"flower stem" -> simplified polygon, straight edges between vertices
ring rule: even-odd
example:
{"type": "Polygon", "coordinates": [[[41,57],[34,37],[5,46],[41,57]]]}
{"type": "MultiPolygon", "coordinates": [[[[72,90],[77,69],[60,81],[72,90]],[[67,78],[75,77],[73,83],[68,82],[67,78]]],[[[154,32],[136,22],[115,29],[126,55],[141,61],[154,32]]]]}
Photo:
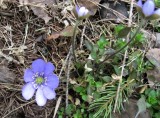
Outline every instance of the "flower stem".
{"type": "Polygon", "coordinates": [[[107,57],[101,62],[100,63],[99,65],[101,65],[106,61],[111,58],[115,55],[122,51],[124,49],[134,40],[136,36],[139,32],[143,25],[145,20],[143,18],[142,20],[139,25],[139,26],[136,31],[132,38],[121,48],[109,56],[107,57]]]}
{"type": "Polygon", "coordinates": [[[76,37],[76,32],[80,21],[78,20],[76,20],[76,21],[73,33],[72,42],[72,53],[74,62],[76,62],[75,49],[75,45],[76,39],[75,41],[76,37]]]}

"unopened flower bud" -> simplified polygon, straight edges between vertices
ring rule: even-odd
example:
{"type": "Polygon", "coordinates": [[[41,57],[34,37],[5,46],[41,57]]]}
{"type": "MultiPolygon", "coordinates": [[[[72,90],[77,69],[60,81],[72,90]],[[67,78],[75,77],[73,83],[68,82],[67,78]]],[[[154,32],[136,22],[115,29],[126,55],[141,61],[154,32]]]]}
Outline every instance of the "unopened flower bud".
{"type": "Polygon", "coordinates": [[[160,18],[160,9],[155,10],[155,4],[153,0],[147,0],[143,5],[142,0],[139,0],[137,3],[137,9],[141,15],[145,18],[150,20],[154,20],[160,18]]]}
{"type": "Polygon", "coordinates": [[[81,20],[86,18],[90,16],[90,13],[88,9],[84,7],[85,6],[80,7],[76,5],[75,12],[75,16],[76,14],[77,19],[81,20]]]}

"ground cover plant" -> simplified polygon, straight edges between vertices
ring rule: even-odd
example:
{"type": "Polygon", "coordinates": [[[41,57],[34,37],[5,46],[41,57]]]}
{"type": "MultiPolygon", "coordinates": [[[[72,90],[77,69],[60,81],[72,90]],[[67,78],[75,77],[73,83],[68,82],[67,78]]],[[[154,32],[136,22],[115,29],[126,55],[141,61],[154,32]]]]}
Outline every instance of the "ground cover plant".
{"type": "Polygon", "coordinates": [[[0,0],[0,18],[1,22],[0,27],[0,117],[3,118],[160,118],[160,54],[160,28],[159,24],[160,12],[160,4],[159,0],[105,0],[0,0]]]}

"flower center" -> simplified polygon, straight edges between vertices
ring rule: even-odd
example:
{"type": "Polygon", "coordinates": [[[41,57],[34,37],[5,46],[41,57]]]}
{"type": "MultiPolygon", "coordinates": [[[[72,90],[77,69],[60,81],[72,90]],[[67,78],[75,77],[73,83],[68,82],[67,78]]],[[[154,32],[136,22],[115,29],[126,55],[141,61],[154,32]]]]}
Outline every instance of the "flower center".
{"type": "Polygon", "coordinates": [[[37,77],[35,81],[37,85],[38,84],[42,84],[44,82],[44,78],[40,77],[37,77]]]}

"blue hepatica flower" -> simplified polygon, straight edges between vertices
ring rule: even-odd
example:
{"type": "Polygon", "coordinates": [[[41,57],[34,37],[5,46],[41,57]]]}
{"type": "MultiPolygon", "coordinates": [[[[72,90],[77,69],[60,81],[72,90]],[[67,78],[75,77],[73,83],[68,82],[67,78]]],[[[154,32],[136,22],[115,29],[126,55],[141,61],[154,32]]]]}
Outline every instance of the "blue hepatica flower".
{"type": "Polygon", "coordinates": [[[24,81],[27,83],[23,86],[22,91],[22,96],[27,100],[31,99],[36,91],[36,101],[39,106],[44,106],[46,103],[48,98],[49,100],[55,98],[56,95],[55,90],[58,86],[59,84],[59,79],[56,74],[53,74],[53,72],[55,68],[53,64],[49,62],[45,62],[45,61],[41,59],[36,59],[38,60],[33,61],[31,68],[26,69],[24,75],[24,81]]]}
{"type": "Polygon", "coordinates": [[[151,20],[156,19],[160,17],[160,9],[155,10],[155,4],[153,0],[147,0],[143,5],[142,0],[139,0],[137,3],[138,12],[139,10],[145,18],[151,19],[153,19],[151,20]]]}
{"type": "Polygon", "coordinates": [[[76,7],[76,13],[78,17],[78,18],[83,19],[87,17],[88,15],[89,17],[89,10],[88,9],[84,7],[79,7],[77,4],[76,7]]]}

